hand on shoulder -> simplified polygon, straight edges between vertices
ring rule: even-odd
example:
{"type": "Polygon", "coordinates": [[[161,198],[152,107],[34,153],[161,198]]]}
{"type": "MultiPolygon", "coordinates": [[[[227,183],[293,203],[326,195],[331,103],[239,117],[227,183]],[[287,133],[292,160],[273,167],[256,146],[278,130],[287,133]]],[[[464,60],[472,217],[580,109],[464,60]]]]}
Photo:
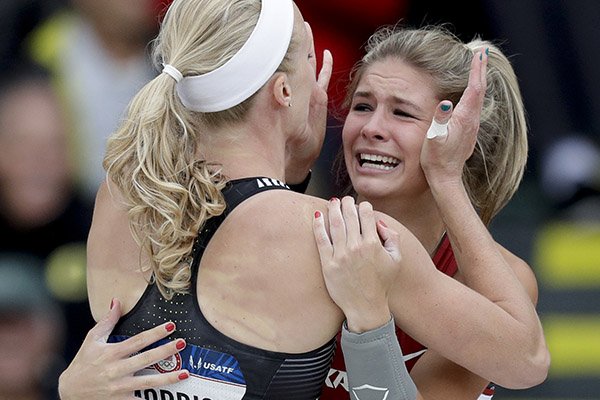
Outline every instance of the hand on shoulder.
{"type": "Polygon", "coordinates": [[[341,201],[334,198],[329,202],[327,216],[318,210],[314,217],[313,230],[320,256],[324,279],[330,295],[346,315],[349,330],[353,332],[362,332],[382,326],[390,320],[390,310],[388,304],[388,293],[400,268],[401,257],[397,233],[387,227],[383,220],[377,220],[371,204],[364,202],[356,206],[352,197],[344,197],[341,201]],[[325,217],[329,223],[327,228],[325,217]]]}

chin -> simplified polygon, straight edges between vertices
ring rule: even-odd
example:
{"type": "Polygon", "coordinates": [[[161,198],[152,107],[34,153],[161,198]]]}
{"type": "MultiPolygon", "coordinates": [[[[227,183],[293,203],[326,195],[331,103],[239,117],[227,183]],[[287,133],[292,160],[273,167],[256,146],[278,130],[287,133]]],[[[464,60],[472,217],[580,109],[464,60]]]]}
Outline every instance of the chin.
{"type": "Polygon", "coordinates": [[[389,182],[386,182],[383,180],[370,177],[363,177],[365,176],[353,179],[353,185],[354,189],[358,196],[366,200],[371,201],[371,199],[379,199],[388,197],[393,194],[392,188],[390,186],[389,182]]]}

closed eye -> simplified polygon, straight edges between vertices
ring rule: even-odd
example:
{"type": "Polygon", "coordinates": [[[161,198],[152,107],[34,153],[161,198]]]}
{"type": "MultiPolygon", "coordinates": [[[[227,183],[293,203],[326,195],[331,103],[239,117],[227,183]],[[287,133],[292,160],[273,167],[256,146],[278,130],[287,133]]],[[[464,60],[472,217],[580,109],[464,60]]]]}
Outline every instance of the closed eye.
{"type": "Polygon", "coordinates": [[[408,113],[404,111],[399,109],[395,109],[393,112],[394,115],[397,116],[412,118],[414,118],[414,116],[413,115],[408,113]]]}

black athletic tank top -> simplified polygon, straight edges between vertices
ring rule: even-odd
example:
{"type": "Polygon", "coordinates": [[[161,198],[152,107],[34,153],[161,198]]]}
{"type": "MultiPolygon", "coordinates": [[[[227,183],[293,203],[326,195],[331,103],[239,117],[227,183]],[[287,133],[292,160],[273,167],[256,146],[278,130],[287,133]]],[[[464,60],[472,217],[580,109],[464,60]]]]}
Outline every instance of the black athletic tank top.
{"type": "MultiPolygon", "coordinates": [[[[324,346],[308,353],[298,354],[288,354],[263,350],[240,343],[219,332],[206,320],[199,307],[196,288],[198,270],[203,253],[210,240],[228,214],[238,205],[253,195],[267,190],[278,189],[290,190],[288,186],[275,179],[257,177],[230,181],[223,191],[226,203],[226,211],[220,216],[209,219],[198,236],[194,248],[190,294],[176,294],[171,301],[164,299],[154,284],[149,285],[139,301],[129,313],[122,317],[109,338],[109,342],[119,342],[143,331],[169,321],[177,323],[177,330],[168,339],[185,338],[188,347],[174,356],[142,370],[138,374],[157,374],[185,368],[191,373],[187,380],[161,388],[136,391],[135,396],[150,400],[255,400],[262,399],[315,400],[320,396],[321,388],[329,370],[335,347],[334,338],[324,346]]],[[[155,347],[167,341],[163,340],[150,347],[155,347]]]]}

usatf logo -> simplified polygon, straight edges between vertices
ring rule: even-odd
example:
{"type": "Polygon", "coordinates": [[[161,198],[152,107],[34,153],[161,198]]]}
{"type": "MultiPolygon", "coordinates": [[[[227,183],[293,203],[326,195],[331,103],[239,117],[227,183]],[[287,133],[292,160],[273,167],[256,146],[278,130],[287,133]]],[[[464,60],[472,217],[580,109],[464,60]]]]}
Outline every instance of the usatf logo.
{"type": "Polygon", "coordinates": [[[155,364],[154,363],[154,367],[157,371],[161,373],[165,373],[175,371],[181,369],[182,361],[180,354],[176,353],[170,357],[162,360],[155,364]]]}

